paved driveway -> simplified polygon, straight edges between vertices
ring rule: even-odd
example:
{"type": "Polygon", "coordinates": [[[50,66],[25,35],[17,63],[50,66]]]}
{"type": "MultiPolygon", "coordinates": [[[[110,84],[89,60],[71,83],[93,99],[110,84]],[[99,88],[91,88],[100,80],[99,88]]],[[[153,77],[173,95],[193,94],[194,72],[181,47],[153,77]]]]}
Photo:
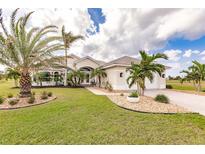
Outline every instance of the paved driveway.
{"type": "Polygon", "coordinates": [[[146,92],[145,90],[145,95],[149,96],[154,97],[158,94],[164,94],[170,98],[171,103],[176,104],[180,106],[184,107],[190,110],[190,111],[197,112],[203,115],[205,115],[205,96],[198,95],[185,93],[181,92],[179,92],[168,90],[147,90],[146,92]]]}

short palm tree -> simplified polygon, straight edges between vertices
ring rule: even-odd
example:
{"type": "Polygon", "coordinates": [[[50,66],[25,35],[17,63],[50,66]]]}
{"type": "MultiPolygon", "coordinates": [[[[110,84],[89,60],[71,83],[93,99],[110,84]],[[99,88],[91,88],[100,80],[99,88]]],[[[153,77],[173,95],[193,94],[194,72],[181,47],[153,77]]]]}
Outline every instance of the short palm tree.
{"type": "Polygon", "coordinates": [[[93,70],[91,74],[92,79],[93,77],[97,77],[98,79],[98,84],[100,88],[101,86],[101,79],[107,77],[107,76],[106,72],[102,69],[101,68],[97,68],[93,70]]]}
{"type": "Polygon", "coordinates": [[[70,48],[71,44],[72,44],[77,41],[81,39],[84,39],[84,37],[80,35],[73,35],[72,32],[65,32],[65,26],[63,26],[62,29],[62,34],[63,42],[65,53],[65,65],[66,69],[65,76],[64,85],[67,86],[67,79],[66,81],[67,77],[67,72],[68,74],[67,69],[67,63],[68,65],[67,59],[68,55],[67,50],[70,48]]]}
{"type": "Polygon", "coordinates": [[[68,79],[71,83],[73,86],[77,86],[81,84],[85,77],[85,73],[80,71],[81,70],[75,70],[77,71],[74,70],[69,73],[68,74],[68,79]]]}
{"type": "Polygon", "coordinates": [[[10,24],[10,31],[7,30],[3,22],[3,18],[0,13],[0,22],[3,33],[0,34],[0,63],[7,66],[11,68],[17,68],[20,72],[20,97],[27,97],[31,95],[31,84],[30,71],[38,66],[50,66],[54,61],[49,59],[52,59],[53,55],[52,53],[57,50],[62,50],[63,46],[59,43],[58,43],[61,38],[60,36],[54,35],[57,31],[57,26],[51,25],[42,28],[34,27],[29,29],[25,27],[27,27],[29,19],[33,12],[28,13],[24,16],[22,16],[17,19],[16,17],[18,10],[17,8],[11,15],[10,24]]]}
{"type": "Polygon", "coordinates": [[[202,88],[201,85],[201,81],[205,80],[205,64],[202,64],[197,61],[193,61],[193,63],[192,61],[193,65],[189,67],[188,66],[188,70],[184,70],[180,72],[186,74],[181,80],[181,84],[182,83],[185,81],[192,82],[196,90],[196,91],[200,92],[202,88]]]}
{"type": "Polygon", "coordinates": [[[18,81],[20,77],[20,74],[18,70],[17,69],[9,68],[6,70],[6,79],[13,79],[14,81],[15,88],[16,87],[18,87],[18,81]]]}
{"type": "Polygon", "coordinates": [[[144,51],[139,51],[141,58],[141,60],[139,64],[131,63],[131,67],[126,70],[129,71],[130,75],[127,79],[127,84],[128,82],[130,88],[131,87],[135,84],[137,85],[137,88],[139,95],[144,95],[144,91],[146,87],[145,86],[145,80],[146,78],[150,80],[152,82],[154,78],[153,73],[157,73],[161,76],[162,74],[165,70],[165,66],[161,64],[155,62],[155,60],[159,59],[160,58],[164,59],[168,59],[168,58],[165,54],[159,53],[153,55],[149,55],[144,51]]]}

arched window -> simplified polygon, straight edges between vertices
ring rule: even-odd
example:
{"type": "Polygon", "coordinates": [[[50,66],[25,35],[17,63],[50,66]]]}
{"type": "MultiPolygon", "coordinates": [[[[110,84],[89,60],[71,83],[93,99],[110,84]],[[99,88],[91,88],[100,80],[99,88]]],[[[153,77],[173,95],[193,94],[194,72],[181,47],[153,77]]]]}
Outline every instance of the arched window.
{"type": "Polygon", "coordinates": [[[121,77],[123,77],[123,73],[121,71],[120,76],[121,77]]]}

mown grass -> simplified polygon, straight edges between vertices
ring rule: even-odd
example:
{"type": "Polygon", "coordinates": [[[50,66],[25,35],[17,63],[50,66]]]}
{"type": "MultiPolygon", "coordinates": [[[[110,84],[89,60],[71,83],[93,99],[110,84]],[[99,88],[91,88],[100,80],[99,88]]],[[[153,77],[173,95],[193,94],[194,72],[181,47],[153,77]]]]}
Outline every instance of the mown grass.
{"type": "MultiPolygon", "coordinates": [[[[183,90],[194,91],[195,89],[192,83],[188,82],[184,82],[182,85],[179,80],[167,80],[167,84],[170,85],[172,85],[173,89],[179,90],[183,90]]],[[[203,81],[202,84],[202,90],[205,90],[205,81],[203,81]]]]}
{"type": "MultiPolygon", "coordinates": [[[[148,114],[129,111],[118,107],[111,102],[106,96],[97,96],[93,94],[85,89],[59,88],[48,88],[46,89],[36,89],[34,90],[37,94],[44,90],[52,91],[54,95],[57,95],[58,99],[47,104],[28,108],[8,111],[0,111],[0,144],[205,144],[205,117],[197,114],[176,114],[172,115],[158,114],[148,114]]],[[[17,95],[18,89],[10,89],[12,82],[4,82],[0,81],[0,95],[6,95],[9,91],[17,95]]]]}

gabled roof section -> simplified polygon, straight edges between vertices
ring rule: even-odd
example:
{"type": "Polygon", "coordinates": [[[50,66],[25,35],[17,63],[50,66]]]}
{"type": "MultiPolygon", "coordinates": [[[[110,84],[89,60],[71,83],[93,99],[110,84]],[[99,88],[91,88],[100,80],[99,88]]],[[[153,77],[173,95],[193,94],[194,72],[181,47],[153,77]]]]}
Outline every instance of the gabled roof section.
{"type": "Polygon", "coordinates": [[[80,60],[75,61],[75,65],[76,64],[87,59],[88,59],[92,61],[99,65],[101,65],[105,64],[105,62],[93,59],[92,57],[88,56],[84,57],[79,59],[80,60]]]}
{"type": "MultiPolygon", "coordinates": [[[[79,59],[81,58],[74,54],[70,54],[66,57],[69,58],[74,58],[79,59]]],[[[60,58],[65,58],[65,56],[57,56],[60,58]]]]}
{"type": "Polygon", "coordinates": [[[137,59],[132,57],[126,56],[122,56],[124,57],[121,57],[117,59],[111,61],[107,63],[102,65],[101,67],[104,68],[106,68],[114,66],[130,66],[132,62],[134,63],[138,63],[141,61],[137,59]]]}

